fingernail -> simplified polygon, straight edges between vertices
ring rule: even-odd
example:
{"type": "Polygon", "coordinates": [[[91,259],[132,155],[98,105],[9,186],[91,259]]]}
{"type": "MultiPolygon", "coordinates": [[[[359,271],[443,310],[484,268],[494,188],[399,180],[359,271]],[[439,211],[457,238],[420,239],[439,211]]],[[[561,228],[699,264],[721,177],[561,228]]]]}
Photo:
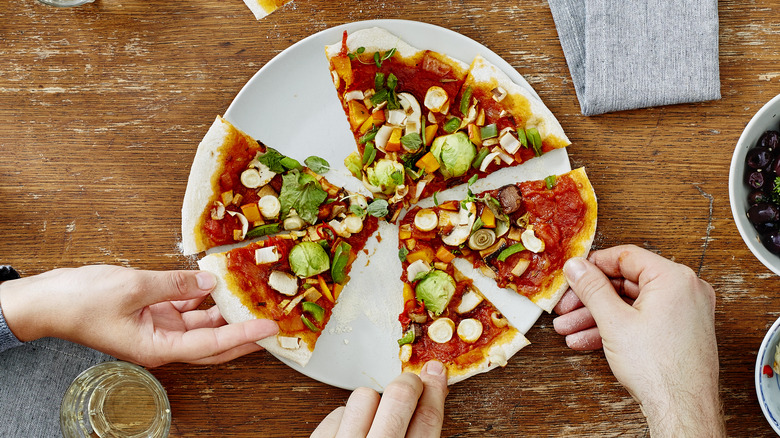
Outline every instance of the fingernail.
{"type": "Polygon", "coordinates": [[[426,363],[425,372],[430,375],[435,376],[440,376],[444,374],[445,370],[443,364],[437,361],[433,360],[426,363]]]}
{"type": "Polygon", "coordinates": [[[566,278],[569,283],[573,283],[580,279],[585,272],[587,268],[584,258],[576,257],[568,260],[565,264],[563,268],[566,278]]]}
{"type": "Polygon", "coordinates": [[[198,287],[202,290],[206,290],[208,291],[214,288],[216,284],[215,277],[211,273],[207,272],[200,272],[196,275],[197,283],[198,287]]]}

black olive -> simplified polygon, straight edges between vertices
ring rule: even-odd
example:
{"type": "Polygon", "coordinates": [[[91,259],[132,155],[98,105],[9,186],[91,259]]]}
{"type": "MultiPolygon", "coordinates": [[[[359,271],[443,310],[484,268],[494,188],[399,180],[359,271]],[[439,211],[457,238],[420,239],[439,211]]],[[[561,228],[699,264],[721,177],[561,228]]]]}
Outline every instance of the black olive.
{"type": "Polygon", "coordinates": [[[772,253],[780,255],[780,232],[772,232],[772,233],[765,235],[762,240],[765,247],[772,253]]]}
{"type": "Polygon", "coordinates": [[[760,138],[758,144],[761,147],[772,149],[776,148],[780,143],[780,132],[776,131],[770,131],[765,132],[760,138]]]}
{"type": "Polygon", "coordinates": [[[754,205],[760,202],[770,202],[769,196],[761,190],[757,189],[752,191],[748,196],[748,202],[750,205],[754,205]]]}
{"type": "Polygon", "coordinates": [[[765,169],[771,163],[774,158],[770,150],[762,147],[756,147],[748,151],[746,157],[746,163],[750,168],[757,169],[765,169]]]}
{"type": "Polygon", "coordinates": [[[751,187],[755,189],[761,189],[765,184],[765,177],[763,172],[759,171],[754,171],[747,174],[746,183],[751,187]]]}
{"type": "Polygon", "coordinates": [[[780,217],[780,213],[775,205],[763,202],[750,207],[747,212],[748,218],[752,224],[763,224],[769,222],[776,222],[780,217]]]}

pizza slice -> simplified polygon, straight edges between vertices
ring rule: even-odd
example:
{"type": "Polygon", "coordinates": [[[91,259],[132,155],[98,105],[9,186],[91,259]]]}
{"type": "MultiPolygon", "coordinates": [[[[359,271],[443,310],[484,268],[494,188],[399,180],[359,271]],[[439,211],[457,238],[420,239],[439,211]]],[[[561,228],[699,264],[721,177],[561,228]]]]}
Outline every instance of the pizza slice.
{"type": "Polygon", "coordinates": [[[244,0],[244,2],[250,9],[255,16],[258,21],[276,10],[280,7],[288,3],[293,0],[244,0]]]}
{"type": "Polygon", "coordinates": [[[347,35],[346,31],[342,42],[325,47],[334,84],[357,143],[358,150],[345,159],[346,167],[375,194],[389,199],[391,206],[400,205],[405,201],[420,198],[415,191],[421,175],[416,164],[427,151],[437,133],[444,132],[449,112],[466,76],[468,65],[444,54],[412,47],[398,37],[381,28],[369,28],[347,35]]]}
{"type": "Polygon", "coordinates": [[[551,150],[568,146],[570,142],[556,118],[527,84],[521,85],[514,82],[499,68],[489,62],[480,55],[473,60],[457,99],[460,104],[454,108],[452,118],[460,122],[460,132],[467,136],[476,149],[476,154],[472,162],[473,171],[465,173],[464,177],[469,177],[475,173],[490,173],[500,168],[517,165],[551,150]]]}
{"type": "Polygon", "coordinates": [[[199,261],[200,268],[214,273],[218,280],[212,296],[225,320],[231,323],[257,318],[272,319],[279,324],[279,334],[257,343],[277,356],[305,366],[310,359],[318,338],[329,320],[340,293],[349,278],[352,263],[365,245],[367,240],[378,228],[378,218],[365,213],[363,216],[341,215],[337,220],[308,227],[304,230],[279,234],[243,247],[207,256],[199,261]],[[356,224],[350,218],[360,218],[356,224]]]}
{"type": "Polygon", "coordinates": [[[403,263],[404,271],[402,276],[404,307],[399,317],[403,335],[399,341],[402,370],[419,373],[426,361],[435,359],[443,363],[448,371],[448,384],[453,384],[472,376],[507,364],[508,359],[529,343],[522,333],[515,329],[494,305],[488,301],[474,285],[471,279],[465,276],[451,263],[455,256],[444,256],[429,242],[420,241],[415,252],[408,255],[403,263]]]}
{"type": "Polygon", "coordinates": [[[572,257],[587,255],[594,239],[597,219],[597,204],[595,194],[583,167],[562,175],[549,177],[544,180],[516,183],[475,195],[471,194],[462,201],[449,201],[431,208],[413,207],[402,220],[399,229],[401,252],[408,254],[406,258],[446,259],[452,257],[465,258],[488,277],[495,279],[499,287],[512,289],[528,298],[549,313],[568,287],[562,269],[565,262],[572,257]]]}
{"type": "MultiPolygon", "coordinates": [[[[198,147],[192,166],[182,207],[182,248],[185,255],[194,254],[211,248],[286,231],[300,230],[308,226],[332,220],[352,207],[349,201],[354,195],[330,183],[310,168],[253,139],[221,117],[217,117],[198,147]]],[[[314,170],[323,171],[316,167],[327,168],[327,163],[315,156],[305,160],[314,170]]],[[[380,201],[374,208],[386,202],[380,201]]]]}

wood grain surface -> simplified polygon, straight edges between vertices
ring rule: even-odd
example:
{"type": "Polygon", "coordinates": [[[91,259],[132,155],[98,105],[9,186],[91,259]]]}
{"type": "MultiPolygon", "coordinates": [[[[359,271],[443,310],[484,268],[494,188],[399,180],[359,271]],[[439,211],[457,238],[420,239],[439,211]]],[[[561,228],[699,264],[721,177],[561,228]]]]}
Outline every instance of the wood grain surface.
{"type": "MultiPolygon", "coordinates": [[[[338,0],[296,0],[258,22],[241,0],[193,0],[189,1],[103,0],[77,8],[58,9],[27,0],[4,3],[0,12],[0,181],[1,263],[11,263],[27,276],[58,267],[105,263],[148,269],[194,268],[194,259],[179,255],[181,202],[195,148],[216,115],[222,114],[240,89],[257,70],[290,45],[318,31],[347,22],[378,18],[417,20],[446,27],[478,41],[499,54],[528,79],[560,121],[573,143],[569,151],[573,166],[585,165],[600,201],[596,248],[631,242],[690,266],[717,290],[717,331],[721,365],[721,390],[730,435],[749,437],[774,435],[757,405],[753,376],[756,353],[766,330],[780,314],[779,279],[757,261],[742,241],[732,219],[727,191],[728,169],[735,143],[750,117],[780,89],[780,6],[768,0],[720,0],[720,69],[723,99],[717,101],[628,111],[592,117],[582,117],[547,1],[421,0],[410,2],[338,0]]],[[[648,436],[639,406],[612,376],[602,353],[571,352],[552,328],[552,316],[544,314],[527,335],[532,342],[503,368],[453,386],[447,402],[443,435],[460,437],[517,436],[648,436]]],[[[308,436],[325,414],[346,401],[349,393],[302,376],[262,351],[219,366],[170,365],[151,370],[168,391],[173,413],[171,436],[308,436]]]]}

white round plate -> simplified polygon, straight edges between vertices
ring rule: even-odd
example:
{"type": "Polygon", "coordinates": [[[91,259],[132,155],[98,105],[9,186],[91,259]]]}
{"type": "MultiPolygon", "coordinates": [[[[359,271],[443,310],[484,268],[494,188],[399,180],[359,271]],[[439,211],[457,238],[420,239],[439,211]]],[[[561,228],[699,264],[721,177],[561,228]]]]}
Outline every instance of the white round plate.
{"type": "Polygon", "coordinates": [[[755,370],[755,382],[757,395],[760,406],[767,420],[775,432],[780,436],[780,377],[777,373],[773,373],[772,377],[763,374],[763,368],[767,365],[771,367],[774,361],[775,350],[780,340],[780,318],[770,328],[764,338],[758,352],[755,370]]]}
{"type": "MultiPolygon", "coordinates": [[[[325,175],[332,182],[353,190],[361,189],[359,181],[349,176],[342,160],[357,147],[333,85],[324,50],[325,46],[340,42],[344,31],[352,32],[369,27],[381,27],[397,35],[412,46],[444,53],[468,63],[478,54],[499,67],[515,82],[533,91],[523,77],[505,61],[484,46],[456,32],[425,23],[399,20],[374,20],[346,24],[322,31],[293,45],[272,59],[249,80],[228,108],[224,117],[240,129],[267,145],[301,161],[312,154],[326,159],[333,169],[325,175]]],[[[365,250],[353,264],[349,282],[342,292],[329,323],[318,341],[313,357],[305,367],[283,360],[289,366],[312,378],[327,384],[347,389],[365,386],[381,391],[400,371],[397,340],[402,335],[397,318],[402,309],[401,265],[398,256],[397,227],[383,222],[378,233],[381,238],[370,237],[365,250]]],[[[549,175],[565,173],[571,169],[566,149],[558,149],[516,167],[496,172],[473,187],[474,193],[511,182],[541,179],[549,175]]],[[[525,298],[498,287],[493,290],[481,290],[519,330],[526,334],[543,311],[525,298]]],[[[448,194],[453,197],[465,195],[465,187],[448,194]]],[[[444,192],[437,197],[442,201],[448,199],[444,192]]]]}

